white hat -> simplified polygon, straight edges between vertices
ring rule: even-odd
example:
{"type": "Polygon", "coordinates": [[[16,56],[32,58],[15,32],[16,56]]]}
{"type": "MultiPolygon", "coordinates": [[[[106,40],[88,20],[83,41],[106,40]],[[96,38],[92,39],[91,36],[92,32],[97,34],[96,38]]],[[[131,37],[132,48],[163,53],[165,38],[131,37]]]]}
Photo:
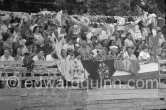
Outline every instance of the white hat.
{"type": "Polygon", "coordinates": [[[118,49],[118,47],[116,46],[111,46],[108,48],[113,49],[118,49]]]}

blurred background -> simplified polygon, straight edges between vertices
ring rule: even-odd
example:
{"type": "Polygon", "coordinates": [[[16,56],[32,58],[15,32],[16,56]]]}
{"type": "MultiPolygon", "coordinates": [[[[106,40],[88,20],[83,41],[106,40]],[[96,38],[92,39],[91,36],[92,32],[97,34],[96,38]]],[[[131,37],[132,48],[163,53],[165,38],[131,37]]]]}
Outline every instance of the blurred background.
{"type": "Polygon", "coordinates": [[[115,16],[115,15],[120,16],[128,16],[133,15],[131,16],[138,14],[134,11],[136,10],[136,5],[140,6],[141,8],[150,13],[155,13],[161,16],[165,16],[165,0],[0,0],[0,10],[9,11],[28,12],[38,12],[44,9],[51,11],[67,10],[65,11],[69,13],[67,14],[80,14],[87,13],[97,15],[102,15],[102,14],[106,15],[115,16]]]}

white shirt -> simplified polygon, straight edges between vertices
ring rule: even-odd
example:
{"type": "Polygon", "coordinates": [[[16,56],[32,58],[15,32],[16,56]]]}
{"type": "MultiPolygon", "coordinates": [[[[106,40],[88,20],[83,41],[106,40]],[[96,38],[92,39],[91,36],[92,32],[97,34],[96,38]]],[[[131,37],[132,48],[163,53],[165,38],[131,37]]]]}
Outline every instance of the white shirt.
{"type": "Polygon", "coordinates": [[[150,54],[146,52],[142,51],[141,51],[139,55],[139,60],[143,59],[147,59],[150,58],[150,54]]]}
{"type": "Polygon", "coordinates": [[[46,56],[46,61],[55,61],[55,60],[52,56],[51,54],[50,54],[46,56]]]}
{"type": "Polygon", "coordinates": [[[8,57],[10,58],[6,59],[4,55],[3,55],[0,60],[1,61],[14,61],[14,58],[11,56],[8,57]]]}
{"type": "Polygon", "coordinates": [[[44,56],[43,59],[39,59],[37,55],[36,54],[33,58],[34,61],[44,61],[45,60],[44,56]]]}

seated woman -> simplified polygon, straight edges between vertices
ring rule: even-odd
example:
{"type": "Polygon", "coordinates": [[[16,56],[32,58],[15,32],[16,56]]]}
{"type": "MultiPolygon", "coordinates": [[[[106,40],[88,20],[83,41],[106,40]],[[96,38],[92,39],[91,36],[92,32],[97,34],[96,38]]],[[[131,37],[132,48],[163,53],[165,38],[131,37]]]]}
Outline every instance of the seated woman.
{"type": "Polygon", "coordinates": [[[46,56],[46,61],[56,61],[54,60],[58,59],[58,57],[55,50],[52,50],[52,52],[46,56]]]}
{"type": "Polygon", "coordinates": [[[37,27],[34,27],[33,34],[34,32],[34,43],[38,45],[42,43],[40,42],[44,42],[44,40],[43,36],[40,31],[40,27],[39,26],[35,26],[37,27]]]}
{"type": "Polygon", "coordinates": [[[45,59],[43,51],[39,51],[37,54],[37,56],[36,54],[33,58],[34,61],[45,61],[45,59]]]}
{"type": "Polygon", "coordinates": [[[17,51],[17,53],[15,57],[15,61],[22,61],[23,59],[23,57],[21,53],[21,48],[18,48],[17,51]]]}
{"type": "Polygon", "coordinates": [[[140,62],[145,63],[146,63],[150,62],[151,58],[150,53],[149,55],[149,50],[147,46],[144,46],[142,51],[140,52],[139,57],[140,58],[138,58],[140,62]]]}
{"type": "Polygon", "coordinates": [[[123,55],[123,59],[133,60],[137,60],[136,56],[134,54],[134,48],[136,47],[132,46],[130,46],[126,48],[126,51],[123,55]]]}

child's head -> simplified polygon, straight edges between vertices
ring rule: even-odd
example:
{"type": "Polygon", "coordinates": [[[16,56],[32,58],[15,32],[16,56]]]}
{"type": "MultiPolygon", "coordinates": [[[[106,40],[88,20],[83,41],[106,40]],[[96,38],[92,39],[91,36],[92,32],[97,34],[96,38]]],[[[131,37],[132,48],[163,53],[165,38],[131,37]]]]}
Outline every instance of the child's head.
{"type": "Polygon", "coordinates": [[[162,50],[161,53],[161,57],[166,57],[166,51],[164,50],[162,50]]]}
{"type": "Polygon", "coordinates": [[[73,43],[73,39],[69,37],[67,40],[67,43],[70,45],[74,44],[73,43]]]}
{"type": "Polygon", "coordinates": [[[148,52],[149,50],[147,46],[144,46],[143,49],[144,52],[148,52]]]}

